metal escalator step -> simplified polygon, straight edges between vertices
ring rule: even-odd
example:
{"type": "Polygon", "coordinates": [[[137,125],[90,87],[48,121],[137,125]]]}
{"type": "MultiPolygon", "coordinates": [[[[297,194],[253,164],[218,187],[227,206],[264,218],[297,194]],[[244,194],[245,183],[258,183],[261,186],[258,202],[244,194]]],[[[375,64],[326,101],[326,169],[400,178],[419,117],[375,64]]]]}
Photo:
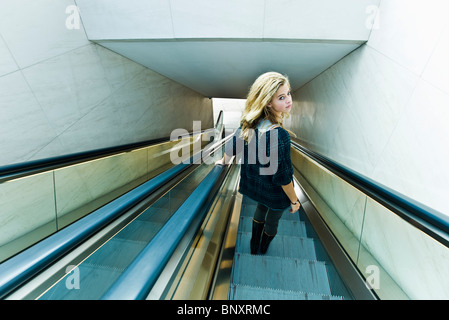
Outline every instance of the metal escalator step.
{"type": "Polygon", "coordinates": [[[231,283],[238,285],[244,285],[294,291],[308,292],[327,295],[331,295],[325,262],[288,258],[283,258],[260,255],[254,255],[237,253],[234,257],[234,264],[231,283]]]}
{"type": "Polygon", "coordinates": [[[231,285],[229,293],[229,299],[232,300],[343,300],[343,298],[339,296],[327,295],[294,291],[282,290],[278,289],[255,287],[251,286],[239,285],[231,285]]]}
{"type": "MultiPolygon", "coordinates": [[[[257,205],[255,204],[242,204],[241,215],[241,216],[250,217],[252,218],[257,207],[257,205]]],[[[294,213],[295,214],[290,213],[288,209],[286,209],[282,215],[281,220],[286,220],[299,221],[299,216],[298,212],[294,213]]]]}
{"type": "Polygon", "coordinates": [[[293,214],[289,212],[289,208],[288,210],[285,210],[280,220],[285,220],[300,221],[299,214],[298,212],[294,213],[293,214]]]}
{"type": "MultiPolygon", "coordinates": [[[[279,222],[277,235],[295,236],[300,237],[307,237],[307,233],[305,223],[301,221],[282,220],[282,218],[279,222]]],[[[252,217],[241,216],[238,231],[241,232],[252,232],[252,217]]]]}
{"type": "MultiPolygon", "coordinates": [[[[277,235],[272,241],[265,256],[285,257],[302,259],[315,260],[317,259],[315,249],[314,240],[309,238],[286,236],[277,235]]],[[[250,247],[251,233],[244,232],[246,233],[239,233],[236,244],[235,252],[238,253],[250,254],[250,247]]]]}

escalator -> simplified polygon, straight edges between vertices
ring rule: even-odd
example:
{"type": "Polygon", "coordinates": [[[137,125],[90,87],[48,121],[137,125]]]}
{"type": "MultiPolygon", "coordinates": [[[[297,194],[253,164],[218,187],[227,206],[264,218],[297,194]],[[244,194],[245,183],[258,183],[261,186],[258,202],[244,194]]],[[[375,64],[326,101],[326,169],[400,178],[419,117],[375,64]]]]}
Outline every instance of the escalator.
{"type": "MultiPolygon", "coordinates": [[[[351,247],[344,242],[351,239],[351,232],[340,225],[317,193],[318,187],[312,188],[302,174],[312,170],[298,170],[298,166],[307,164],[293,153],[295,172],[295,189],[302,207],[295,215],[285,211],[279,223],[278,233],[265,255],[251,255],[249,246],[251,235],[252,216],[256,206],[255,202],[237,192],[240,166],[235,164],[228,166],[215,166],[213,160],[202,164],[178,165],[163,172],[117,199],[8,260],[0,264],[0,293],[2,299],[38,299],[42,300],[155,299],[302,300],[328,300],[379,299],[381,295],[408,298],[383,269],[382,282],[388,284],[388,292],[371,288],[357,263],[351,259],[351,247]],[[327,215],[318,214],[318,208],[327,215]],[[330,230],[333,222],[337,227],[330,230]]],[[[447,236],[443,228],[431,227],[429,218],[420,226],[441,243],[446,243],[447,236]]],[[[212,150],[211,157],[221,158],[224,148],[220,145],[212,150]]],[[[365,185],[365,191],[375,197],[374,187],[365,185]]],[[[368,256],[359,239],[358,252],[368,256]]],[[[393,205],[379,196],[378,201],[384,201],[386,207],[393,209],[393,205]]],[[[413,214],[426,214],[407,211],[409,219],[413,214]]],[[[399,206],[395,196],[395,205],[399,206]]]]}
{"type": "MultiPolygon", "coordinates": [[[[306,225],[305,214],[301,209],[299,213],[291,214],[286,209],[279,223],[278,232],[265,255],[251,255],[250,247],[252,216],[258,204],[245,196],[243,200],[234,260],[231,283],[229,290],[229,300],[236,300],[316,300],[341,300],[345,297],[335,295],[335,288],[331,288],[330,276],[336,278],[336,274],[331,274],[329,263],[319,260],[317,252],[320,240],[311,238],[306,225]]],[[[350,294],[343,290],[346,299],[350,298],[350,294]]]]}
{"type": "Polygon", "coordinates": [[[211,166],[201,165],[175,186],[135,218],[77,266],[80,278],[76,280],[81,284],[77,290],[71,290],[67,288],[67,282],[70,274],[60,280],[37,298],[43,300],[100,300],[112,284],[123,274],[126,269],[150,242],[199,184],[211,170],[211,166]]]}
{"type": "MultiPolygon", "coordinates": [[[[4,299],[41,299],[45,300],[78,299],[101,299],[109,288],[116,282],[128,267],[139,255],[170,223],[176,215],[184,219],[186,211],[192,211],[192,220],[185,223],[187,228],[200,222],[200,209],[185,205],[193,200],[195,205],[207,207],[208,203],[213,197],[228,168],[214,168],[214,158],[208,162],[206,158],[214,154],[215,148],[209,148],[194,155],[185,163],[180,163],[96,210],[90,214],[0,264],[0,293],[4,299]],[[208,163],[197,164],[199,158],[208,163]],[[70,282],[75,273],[77,279],[70,282]]],[[[177,229],[176,233],[183,234],[187,230],[177,229]]]]}
{"type": "MultiPolygon", "coordinates": [[[[227,217],[223,210],[234,210],[239,220],[234,255],[227,299],[318,299],[342,299],[342,296],[333,295],[329,285],[327,263],[317,260],[316,240],[309,238],[307,234],[306,221],[300,219],[304,214],[290,214],[286,212],[280,222],[279,233],[271,245],[267,254],[263,256],[249,254],[249,246],[251,217],[255,204],[249,199],[244,198],[240,212],[235,211],[232,194],[235,198],[239,171],[235,164],[231,169],[204,163],[185,173],[184,177],[147,206],[136,215],[107,232],[102,241],[81,253],[67,253],[76,257],[61,259],[45,270],[38,272],[37,280],[32,279],[18,289],[2,298],[10,299],[69,300],[135,299],[133,290],[127,291],[131,281],[136,281],[139,285],[147,281],[142,276],[140,264],[147,266],[157,259],[156,263],[164,259],[151,285],[139,299],[152,298],[165,299],[192,298],[191,293],[179,296],[179,292],[188,271],[195,263],[187,251],[193,247],[199,247],[196,239],[206,232],[199,227],[205,224],[205,220],[222,219],[221,226],[216,226],[210,231],[221,228],[221,239],[215,247],[215,262],[210,265],[209,280],[198,286],[211,297],[218,283],[213,281],[219,272],[218,268],[224,257],[219,255],[223,246],[225,230],[229,225],[227,217]],[[169,271],[168,280],[163,284],[164,288],[156,289],[158,278],[163,277],[164,270],[175,249],[167,253],[167,243],[173,241],[173,248],[178,247],[183,237],[187,240],[176,266],[169,271]],[[326,289],[300,286],[296,287],[288,286],[294,282],[303,283],[311,279],[313,283],[327,284],[326,289]],[[218,203],[215,214],[218,218],[210,217],[206,214],[212,205],[221,196],[228,204],[218,203]],[[192,213],[192,221],[183,230],[180,221],[192,211],[204,211],[200,214],[192,213]],[[207,200],[194,210],[188,203],[197,202],[199,197],[208,193],[207,200]],[[210,187],[207,192],[201,189],[215,173],[215,178],[209,182],[210,187]],[[150,250],[158,240],[162,249],[150,250]],[[217,191],[226,184],[229,190],[225,193],[217,191]],[[269,270],[279,270],[276,277],[269,270]],[[131,272],[133,263],[137,272],[131,272]],[[163,293],[155,296],[157,290],[163,293]],[[52,268],[60,271],[53,273],[52,268]],[[157,258],[157,254],[162,254],[161,258],[157,258]],[[63,265],[58,270],[58,263],[63,265]],[[291,276],[300,277],[292,280],[291,276]],[[172,239],[178,237],[178,241],[172,239]]],[[[217,156],[221,157],[222,153],[217,152],[217,156]]]]}

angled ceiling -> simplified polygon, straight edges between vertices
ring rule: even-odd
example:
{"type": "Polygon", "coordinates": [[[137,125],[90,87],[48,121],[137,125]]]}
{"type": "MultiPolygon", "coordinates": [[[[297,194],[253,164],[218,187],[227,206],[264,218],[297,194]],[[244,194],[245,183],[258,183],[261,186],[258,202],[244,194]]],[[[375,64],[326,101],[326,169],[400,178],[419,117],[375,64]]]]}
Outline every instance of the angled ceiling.
{"type": "Polygon", "coordinates": [[[286,41],[229,41],[171,41],[167,42],[151,41],[97,41],[101,45],[149,68],[208,97],[235,98],[244,98],[251,84],[259,74],[268,71],[275,71],[288,75],[293,91],[309,81],[346,55],[358,47],[360,43],[318,43],[286,41]]]}
{"type": "Polygon", "coordinates": [[[289,76],[293,89],[299,88],[367,41],[370,32],[369,23],[380,0],[230,0],[189,0],[75,0],[79,7],[83,24],[89,39],[109,49],[143,65],[208,97],[235,98],[245,98],[248,88],[258,75],[267,71],[278,71],[289,76]]]}

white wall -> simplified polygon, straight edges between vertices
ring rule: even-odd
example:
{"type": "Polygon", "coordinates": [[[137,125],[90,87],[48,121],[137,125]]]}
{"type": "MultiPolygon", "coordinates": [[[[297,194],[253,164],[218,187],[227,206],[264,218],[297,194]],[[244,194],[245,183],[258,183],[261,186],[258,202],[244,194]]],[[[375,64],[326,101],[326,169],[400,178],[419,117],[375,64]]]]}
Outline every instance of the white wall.
{"type": "Polygon", "coordinates": [[[0,131],[1,143],[0,166],[25,161],[168,136],[175,127],[192,130],[193,120],[201,120],[204,128],[213,126],[212,104],[210,100],[189,89],[102,47],[88,41],[82,22],[78,29],[67,29],[66,22],[74,23],[66,9],[76,2],[72,0],[1,0],[0,5],[0,131]]]}
{"type": "Polygon", "coordinates": [[[233,132],[239,127],[240,123],[240,119],[246,103],[246,99],[231,99],[213,98],[214,121],[216,124],[220,111],[223,111],[223,123],[225,127],[226,134],[229,134],[233,132]]]}
{"type": "MultiPolygon", "coordinates": [[[[445,0],[383,0],[380,6],[378,28],[373,30],[367,44],[349,55],[294,93],[295,104],[292,113],[290,125],[294,132],[314,150],[418,201],[449,216],[449,204],[446,199],[449,191],[449,70],[449,22],[447,18],[449,3],[445,0]]],[[[381,214],[367,205],[364,210],[356,210],[362,204],[340,194],[338,198],[349,209],[338,213],[341,219],[349,224],[360,219],[357,215],[364,214],[364,229],[360,230],[362,244],[388,272],[411,299],[445,299],[449,296],[447,275],[449,256],[448,249],[429,239],[413,226],[402,223],[392,214],[381,214]]],[[[330,198],[336,197],[337,191],[328,187],[331,193],[330,198]]]]}
{"type": "Polygon", "coordinates": [[[265,72],[275,70],[282,73],[289,73],[292,87],[298,88],[358,47],[369,38],[370,28],[369,23],[372,19],[372,7],[378,4],[380,0],[219,0],[128,0],[76,0],[89,39],[98,43],[208,97],[235,98],[245,98],[249,87],[257,76],[265,72]]]}
{"type": "Polygon", "coordinates": [[[369,34],[370,29],[365,26],[366,19],[371,13],[366,9],[373,5],[378,5],[380,0],[263,0],[210,0],[206,1],[200,0],[127,0],[76,0],[82,11],[83,18],[89,38],[93,40],[108,39],[187,39],[192,38],[237,39],[241,38],[252,39],[309,39],[332,40],[366,40],[369,34]]]}
{"type": "Polygon", "coordinates": [[[388,0],[381,3],[379,14],[379,28],[373,31],[367,44],[346,57],[315,79],[294,93],[295,103],[291,118],[292,128],[300,139],[310,144],[313,149],[349,167],[433,208],[449,215],[449,205],[446,198],[449,191],[449,127],[446,122],[449,117],[449,27],[447,17],[449,2],[442,0],[422,1],[388,0]]]}

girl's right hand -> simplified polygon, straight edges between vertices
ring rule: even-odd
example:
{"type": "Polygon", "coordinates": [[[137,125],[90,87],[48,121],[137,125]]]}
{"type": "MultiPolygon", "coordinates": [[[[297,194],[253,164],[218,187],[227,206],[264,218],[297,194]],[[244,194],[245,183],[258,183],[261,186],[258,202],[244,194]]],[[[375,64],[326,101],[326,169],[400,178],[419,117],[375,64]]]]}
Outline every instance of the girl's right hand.
{"type": "Polygon", "coordinates": [[[291,206],[290,213],[292,213],[292,214],[298,211],[300,207],[301,206],[299,201],[297,201],[296,204],[291,203],[291,206]]]}

